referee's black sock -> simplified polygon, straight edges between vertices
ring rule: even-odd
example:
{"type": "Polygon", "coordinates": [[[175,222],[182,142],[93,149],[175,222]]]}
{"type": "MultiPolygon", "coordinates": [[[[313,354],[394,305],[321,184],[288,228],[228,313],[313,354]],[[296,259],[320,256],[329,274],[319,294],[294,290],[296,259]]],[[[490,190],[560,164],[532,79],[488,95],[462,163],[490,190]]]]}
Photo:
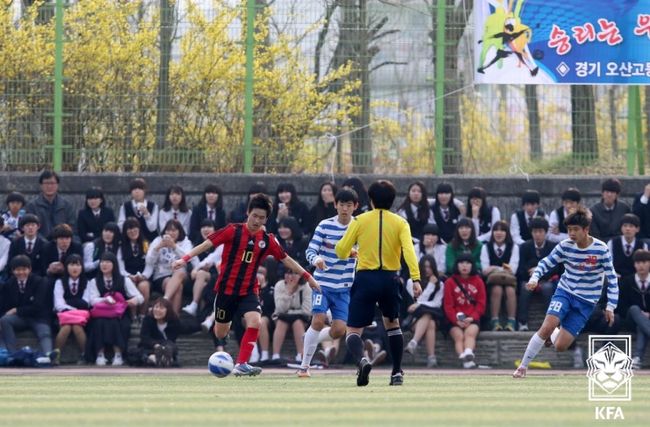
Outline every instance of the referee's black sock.
{"type": "Polygon", "coordinates": [[[355,333],[351,333],[346,336],[346,345],[348,350],[351,354],[356,365],[358,365],[361,360],[363,356],[363,343],[359,334],[355,333]]]}
{"type": "Polygon", "coordinates": [[[393,366],[392,375],[401,372],[402,357],[404,349],[403,335],[401,329],[399,327],[391,329],[387,329],[386,332],[388,337],[389,345],[391,356],[393,362],[393,366]]]}

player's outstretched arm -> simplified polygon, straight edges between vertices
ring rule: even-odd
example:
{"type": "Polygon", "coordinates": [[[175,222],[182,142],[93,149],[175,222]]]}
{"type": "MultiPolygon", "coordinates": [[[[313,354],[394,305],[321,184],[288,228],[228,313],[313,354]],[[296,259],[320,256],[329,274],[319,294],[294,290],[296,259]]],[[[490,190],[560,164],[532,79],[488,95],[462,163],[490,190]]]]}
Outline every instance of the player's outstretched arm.
{"type": "Polygon", "coordinates": [[[181,258],[177,260],[172,262],[172,269],[175,270],[182,268],[184,268],[191,259],[212,248],[214,244],[209,240],[205,240],[204,242],[193,248],[186,254],[181,258]]]}
{"type": "Polygon", "coordinates": [[[302,266],[289,256],[287,256],[281,261],[286,267],[300,275],[306,280],[311,288],[319,292],[320,292],[320,286],[310,273],[305,270],[302,266]]]}

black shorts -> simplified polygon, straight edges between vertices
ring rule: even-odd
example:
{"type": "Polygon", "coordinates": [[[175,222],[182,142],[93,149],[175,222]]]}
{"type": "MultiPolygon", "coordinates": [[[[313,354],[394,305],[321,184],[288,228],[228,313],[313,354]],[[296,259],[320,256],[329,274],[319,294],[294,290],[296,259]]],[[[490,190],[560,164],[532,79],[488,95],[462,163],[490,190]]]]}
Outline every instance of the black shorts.
{"type": "Polygon", "coordinates": [[[214,303],[215,322],[220,323],[230,323],[235,315],[235,314],[239,312],[244,314],[248,312],[256,312],[261,313],[261,305],[258,296],[253,294],[245,295],[246,296],[233,295],[217,294],[214,303]]]}
{"type": "Polygon", "coordinates": [[[151,284],[151,292],[155,292],[163,294],[164,293],[163,286],[163,282],[167,279],[171,278],[171,276],[165,276],[154,280],[151,284]]]}
{"type": "Polygon", "coordinates": [[[399,316],[401,298],[401,289],[402,285],[397,272],[378,270],[362,270],[356,272],[355,278],[351,290],[348,320],[348,326],[356,328],[365,327],[371,324],[374,319],[375,307],[378,306],[383,316],[391,320],[396,320],[399,316]]]}
{"type": "Polygon", "coordinates": [[[280,314],[277,318],[278,320],[283,321],[291,325],[297,320],[301,320],[302,321],[306,324],[310,324],[310,317],[305,315],[297,314],[280,314]]]}

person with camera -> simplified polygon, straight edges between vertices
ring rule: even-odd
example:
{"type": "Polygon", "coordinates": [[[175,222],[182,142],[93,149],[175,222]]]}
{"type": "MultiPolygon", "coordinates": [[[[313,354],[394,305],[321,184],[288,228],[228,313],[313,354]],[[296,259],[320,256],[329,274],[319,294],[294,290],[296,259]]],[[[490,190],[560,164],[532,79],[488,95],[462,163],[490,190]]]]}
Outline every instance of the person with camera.
{"type": "Polygon", "coordinates": [[[157,205],[152,201],[146,199],[146,181],[142,178],[136,178],[129,183],[129,188],[131,200],[124,203],[120,208],[118,216],[118,226],[122,229],[123,225],[127,218],[132,217],[137,218],[144,236],[147,241],[152,242],[158,235],[157,231],[158,227],[159,210],[157,205]]]}

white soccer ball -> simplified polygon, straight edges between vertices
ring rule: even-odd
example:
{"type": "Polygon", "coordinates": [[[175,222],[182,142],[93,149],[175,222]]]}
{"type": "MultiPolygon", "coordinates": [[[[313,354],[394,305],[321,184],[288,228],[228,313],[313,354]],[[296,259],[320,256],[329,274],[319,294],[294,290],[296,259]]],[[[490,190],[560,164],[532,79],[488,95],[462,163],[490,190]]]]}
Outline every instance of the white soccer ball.
{"type": "Polygon", "coordinates": [[[219,351],[212,354],[209,359],[208,363],[208,367],[210,372],[217,377],[221,378],[225,377],[230,374],[234,367],[233,359],[227,352],[219,351]]]}

